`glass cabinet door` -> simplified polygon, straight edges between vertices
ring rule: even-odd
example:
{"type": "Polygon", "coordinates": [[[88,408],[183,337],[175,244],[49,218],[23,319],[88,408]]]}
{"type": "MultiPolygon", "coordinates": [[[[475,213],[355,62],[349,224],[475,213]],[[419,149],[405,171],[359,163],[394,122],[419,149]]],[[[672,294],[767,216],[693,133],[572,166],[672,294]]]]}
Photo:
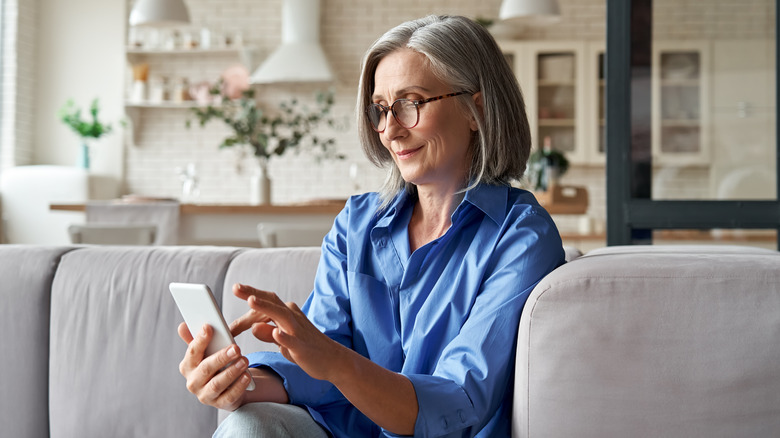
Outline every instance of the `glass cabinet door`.
{"type": "Polygon", "coordinates": [[[709,142],[707,126],[708,114],[708,55],[707,44],[703,42],[680,41],[676,42],[655,41],[653,48],[652,96],[653,162],[660,164],[685,166],[696,165],[709,166],[709,142]]]}
{"type": "Polygon", "coordinates": [[[588,138],[588,162],[592,164],[605,165],[606,139],[606,117],[605,94],[606,89],[605,60],[605,42],[592,42],[588,44],[587,57],[587,75],[588,99],[587,124],[589,129],[588,138]]]}
{"type": "Polygon", "coordinates": [[[587,163],[587,142],[585,114],[586,96],[584,72],[584,64],[585,44],[580,42],[537,41],[539,42],[501,42],[500,44],[514,70],[523,92],[531,130],[533,148],[542,148],[546,141],[552,148],[565,153],[571,163],[587,163]]]}
{"type": "Polygon", "coordinates": [[[535,147],[544,147],[547,143],[554,149],[563,152],[572,163],[587,163],[586,130],[584,118],[586,99],[584,83],[584,45],[573,43],[546,42],[529,44],[528,53],[531,68],[530,81],[533,85],[532,94],[529,92],[528,105],[537,123],[532,124],[532,135],[535,147]]]}

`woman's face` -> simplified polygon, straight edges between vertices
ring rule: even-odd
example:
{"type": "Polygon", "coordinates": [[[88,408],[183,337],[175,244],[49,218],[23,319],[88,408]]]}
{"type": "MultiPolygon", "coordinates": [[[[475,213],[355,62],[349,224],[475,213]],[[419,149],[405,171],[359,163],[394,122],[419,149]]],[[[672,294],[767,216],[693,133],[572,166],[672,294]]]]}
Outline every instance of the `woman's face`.
{"type": "MultiPolygon", "coordinates": [[[[419,120],[417,125],[409,130],[403,127],[388,113],[385,131],[379,134],[382,143],[392,156],[405,181],[416,184],[419,188],[427,186],[440,190],[457,190],[462,188],[466,182],[470,160],[470,145],[473,132],[477,130],[476,122],[463,110],[454,97],[419,105],[419,120]]],[[[410,49],[400,49],[389,54],[380,61],[375,72],[375,88],[372,95],[372,101],[389,107],[395,100],[403,98],[419,100],[460,91],[452,89],[434,76],[429,69],[425,56],[410,49]]]]}

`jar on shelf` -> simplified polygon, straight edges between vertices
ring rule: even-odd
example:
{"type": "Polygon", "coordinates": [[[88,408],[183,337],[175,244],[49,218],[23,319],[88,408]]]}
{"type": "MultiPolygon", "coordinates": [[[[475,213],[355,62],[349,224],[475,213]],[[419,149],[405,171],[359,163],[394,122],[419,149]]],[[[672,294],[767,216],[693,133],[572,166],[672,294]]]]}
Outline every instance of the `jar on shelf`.
{"type": "Polygon", "coordinates": [[[172,93],[172,98],[173,102],[180,103],[191,100],[189,89],[190,86],[187,78],[180,78],[174,85],[172,93]]]}
{"type": "Polygon", "coordinates": [[[171,95],[168,77],[162,76],[158,76],[151,79],[148,93],[150,103],[162,103],[171,100],[171,95]]]}
{"type": "Polygon", "coordinates": [[[193,30],[189,30],[182,33],[182,49],[195,49],[199,48],[200,44],[200,35],[198,31],[193,30]]]}

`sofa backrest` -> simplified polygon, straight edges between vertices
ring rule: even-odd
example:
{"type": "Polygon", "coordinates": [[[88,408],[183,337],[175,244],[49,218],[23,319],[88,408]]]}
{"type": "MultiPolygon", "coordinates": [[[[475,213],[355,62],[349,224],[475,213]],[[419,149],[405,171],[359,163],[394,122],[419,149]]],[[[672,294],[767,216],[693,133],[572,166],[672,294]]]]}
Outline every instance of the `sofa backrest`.
{"type": "Polygon", "coordinates": [[[0,437],[46,437],[49,430],[47,406],[48,400],[50,288],[61,256],[71,249],[66,247],[45,247],[14,245],[0,245],[0,326],[2,330],[2,358],[0,365],[0,437]]]}
{"type": "Polygon", "coordinates": [[[645,436],[727,437],[742,436],[776,436],[780,428],[780,260],[780,252],[735,247],[633,246],[606,248],[591,252],[557,269],[541,281],[530,296],[523,313],[519,329],[513,421],[513,437],[552,436],[604,437],[645,436]]]}
{"type": "Polygon", "coordinates": [[[62,256],[52,285],[49,384],[50,437],[116,436],[131,437],[182,436],[193,437],[210,436],[216,425],[217,411],[201,404],[187,390],[177,368],[186,348],[175,330],[182,319],[168,291],[169,282],[197,282],[209,284],[219,301],[229,262],[241,251],[233,248],[141,247],[111,247],[96,246],[80,248],[62,256]]]}

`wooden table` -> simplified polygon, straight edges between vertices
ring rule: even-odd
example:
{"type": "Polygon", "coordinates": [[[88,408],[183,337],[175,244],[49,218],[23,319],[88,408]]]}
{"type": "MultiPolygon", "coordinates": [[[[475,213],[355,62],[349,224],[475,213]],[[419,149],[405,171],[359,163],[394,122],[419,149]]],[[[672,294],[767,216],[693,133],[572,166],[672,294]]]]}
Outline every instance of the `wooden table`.
{"type": "MultiPolygon", "coordinates": [[[[345,200],[329,200],[285,205],[210,204],[180,204],[179,245],[221,245],[259,247],[257,227],[260,222],[295,224],[332,222],[344,206],[345,200]]],[[[86,210],[86,203],[59,203],[50,205],[51,211],[67,211],[84,214],[86,210]]]]}

